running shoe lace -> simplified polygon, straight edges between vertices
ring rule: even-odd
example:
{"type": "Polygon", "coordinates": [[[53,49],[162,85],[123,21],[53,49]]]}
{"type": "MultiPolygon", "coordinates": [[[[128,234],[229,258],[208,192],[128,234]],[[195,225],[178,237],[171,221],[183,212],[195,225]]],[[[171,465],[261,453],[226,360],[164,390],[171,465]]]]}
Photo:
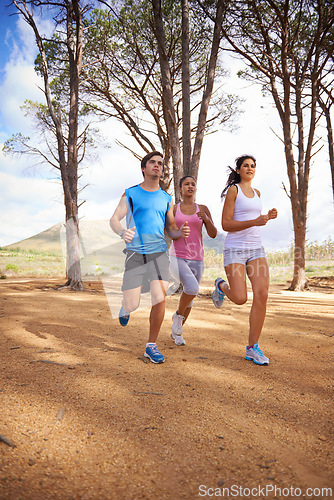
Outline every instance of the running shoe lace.
{"type": "Polygon", "coordinates": [[[257,345],[258,346],[254,346],[256,351],[261,355],[263,356],[263,353],[259,346],[257,345]]]}

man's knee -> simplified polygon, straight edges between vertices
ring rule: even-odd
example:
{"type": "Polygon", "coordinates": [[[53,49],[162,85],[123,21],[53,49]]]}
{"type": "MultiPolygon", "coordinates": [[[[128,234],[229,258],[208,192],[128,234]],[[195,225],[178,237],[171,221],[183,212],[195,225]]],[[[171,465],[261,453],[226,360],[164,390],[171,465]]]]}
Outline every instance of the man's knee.
{"type": "Polygon", "coordinates": [[[130,313],[134,311],[139,307],[140,301],[140,297],[124,297],[123,295],[123,308],[126,312],[130,313]]]}
{"type": "Polygon", "coordinates": [[[165,296],[152,296],[152,308],[154,307],[157,309],[165,309],[165,296]]]}

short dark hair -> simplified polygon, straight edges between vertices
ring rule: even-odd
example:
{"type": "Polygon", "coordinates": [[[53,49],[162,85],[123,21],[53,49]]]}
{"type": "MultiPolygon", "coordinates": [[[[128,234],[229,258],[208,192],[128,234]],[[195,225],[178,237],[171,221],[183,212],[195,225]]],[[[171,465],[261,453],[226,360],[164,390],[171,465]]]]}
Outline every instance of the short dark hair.
{"type": "Polygon", "coordinates": [[[182,177],[179,182],[179,187],[182,188],[182,184],[185,179],[188,178],[192,178],[195,182],[196,184],[196,179],[191,175],[186,175],[182,177]]]}
{"type": "Polygon", "coordinates": [[[143,170],[146,166],[146,163],[154,156],[159,156],[163,158],[164,158],[162,153],[158,151],[154,151],[147,154],[142,158],[141,163],[141,167],[143,175],[144,177],[144,173],[143,170]]]}

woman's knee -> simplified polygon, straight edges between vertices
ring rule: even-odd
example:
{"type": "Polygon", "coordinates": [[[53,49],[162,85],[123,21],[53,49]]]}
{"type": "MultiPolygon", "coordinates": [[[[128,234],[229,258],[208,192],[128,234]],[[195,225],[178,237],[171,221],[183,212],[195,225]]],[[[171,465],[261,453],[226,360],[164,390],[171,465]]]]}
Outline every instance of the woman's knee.
{"type": "Polygon", "coordinates": [[[235,297],[234,298],[233,302],[237,305],[242,305],[246,303],[247,301],[247,295],[241,294],[243,295],[238,295],[235,297]]]}
{"type": "Polygon", "coordinates": [[[183,287],[183,292],[187,295],[197,296],[199,292],[199,285],[196,281],[196,283],[192,283],[187,285],[183,287]]]}
{"type": "Polygon", "coordinates": [[[263,287],[257,290],[253,290],[253,294],[254,300],[255,300],[262,303],[266,303],[268,298],[268,289],[267,287],[263,287]]]}
{"type": "MultiPolygon", "coordinates": [[[[246,303],[248,298],[247,293],[247,289],[245,285],[239,286],[234,286],[236,285],[232,282],[229,287],[230,292],[228,294],[228,288],[226,291],[226,295],[237,305],[242,305],[246,303]]],[[[222,290],[224,291],[223,287],[222,290]]]]}

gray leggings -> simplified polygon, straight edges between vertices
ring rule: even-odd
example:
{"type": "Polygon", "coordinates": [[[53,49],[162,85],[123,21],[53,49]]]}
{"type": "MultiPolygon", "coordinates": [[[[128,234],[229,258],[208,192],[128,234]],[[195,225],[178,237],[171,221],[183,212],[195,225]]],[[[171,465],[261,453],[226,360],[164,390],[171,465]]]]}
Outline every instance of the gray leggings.
{"type": "MultiPolygon", "coordinates": [[[[183,286],[183,292],[188,295],[192,295],[196,296],[199,291],[199,284],[201,280],[204,270],[204,261],[200,260],[193,260],[178,258],[174,256],[170,256],[170,271],[174,278],[179,280],[183,286]]],[[[191,303],[189,307],[193,304],[191,303]]]]}

